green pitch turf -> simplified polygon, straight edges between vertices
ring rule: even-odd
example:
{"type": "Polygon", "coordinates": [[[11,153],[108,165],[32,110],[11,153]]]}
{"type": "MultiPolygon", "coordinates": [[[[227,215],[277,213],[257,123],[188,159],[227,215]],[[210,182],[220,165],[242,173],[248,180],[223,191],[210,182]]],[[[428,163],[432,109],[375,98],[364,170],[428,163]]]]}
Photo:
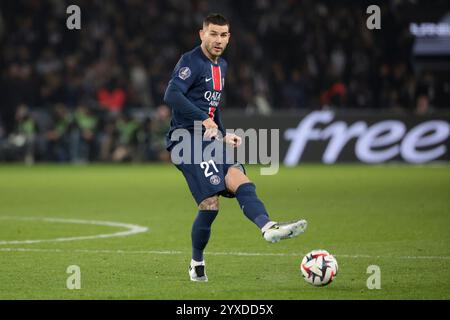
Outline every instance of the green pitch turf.
{"type": "Polygon", "coordinates": [[[260,176],[257,167],[248,168],[249,174],[257,186],[257,191],[273,218],[281,221],[304,218],[310,223],[307,232],[297,238],[271,244],[265,242],[257,228],[244,217],[234,199],[221,198],[219,215],[213,226],[212,236],[206,254],[209,283],[191,283],[186,269],[190,260],[190,228],[197,211],[181,173],[170,165],[114,166],[54,166],[40,165],[32,167],[2,165],[0,169],[0,299],[450,299],[450,167],[380,166],[349,165],[327,166],[302,165],[296,168],[282,168],[275,176],[260,176]],[[335,255],[339,263],[339,273],[335,281],[326,287],[316,288],[306,283],[300,276],[299,265],[304,254],[313,249],[326,249],[335,255]],[[148,227],[147,232],[122,237],[98,238],[97,235],[121,232],[127,229],[110,226],[39,220],[44,217],[118,222],[148,227]],[[81,290],[66,289],[67,268],[72,264],[81,268],[81,290]],[[368,290],[366,284],[370,264],[381,268],[381,289],[368,290]],[[19,242],[26,240],[45,240],[93,236],[86,240],[27,243],[19,242]]]}

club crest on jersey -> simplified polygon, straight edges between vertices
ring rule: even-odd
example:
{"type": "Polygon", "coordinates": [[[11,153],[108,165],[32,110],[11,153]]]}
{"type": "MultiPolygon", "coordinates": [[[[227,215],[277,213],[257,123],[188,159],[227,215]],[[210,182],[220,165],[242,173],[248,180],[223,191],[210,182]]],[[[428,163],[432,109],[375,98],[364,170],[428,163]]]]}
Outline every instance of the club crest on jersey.
{"type": "Polygon", "coordinates": [[[212,177],[211,175],[210,182],[211,184],[216,185],[220,184],[221,180],[219,176],[215,175],[213,175],[212,177]]]}
{"type": "Polygon", "coordinates": [[[191,71],[189,67],[184,67],[180,69],[179,72],[178,76],[183,80],[185,80],[191,76],[191,71]]]}

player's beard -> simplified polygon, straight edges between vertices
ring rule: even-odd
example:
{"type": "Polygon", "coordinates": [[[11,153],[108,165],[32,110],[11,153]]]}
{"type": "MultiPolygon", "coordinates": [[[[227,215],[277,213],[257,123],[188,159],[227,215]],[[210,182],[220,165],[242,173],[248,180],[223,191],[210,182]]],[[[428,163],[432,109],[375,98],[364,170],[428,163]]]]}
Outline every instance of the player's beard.
{"type": "Polygon", "coordinates": [[[225,47],[220,47],[220,50],[216,50],[215,46],[212,44],[209,46],[207,46],[207,49],[211,56],[216,57],[216,58],[221,56],[223,53],[225,49],[225,47]]]}

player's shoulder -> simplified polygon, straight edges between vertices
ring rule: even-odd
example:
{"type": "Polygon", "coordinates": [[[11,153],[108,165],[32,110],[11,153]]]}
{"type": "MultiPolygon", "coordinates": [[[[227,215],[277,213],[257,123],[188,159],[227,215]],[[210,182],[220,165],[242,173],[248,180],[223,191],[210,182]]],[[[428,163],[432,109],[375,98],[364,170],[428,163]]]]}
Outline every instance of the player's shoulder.
{"type": "Polygon", "coordinates": [[[204,69],[204,64],[198,54],[198,47],[192,50],[187,52],[182,55],[177,64],[174,71],[174,75],[179,75],[177,76],[184,80],[190,77],[194,78],[198,76],[204,69]]]}
{"type": "Polygon", "coordinates": [[[181,60],[187,62],[185,63],[199,64],[203,63],[202,57],[199,51],[200,50],[201,50],[199,46],[189,51],[184,53],[181,58],[181,60]]]}

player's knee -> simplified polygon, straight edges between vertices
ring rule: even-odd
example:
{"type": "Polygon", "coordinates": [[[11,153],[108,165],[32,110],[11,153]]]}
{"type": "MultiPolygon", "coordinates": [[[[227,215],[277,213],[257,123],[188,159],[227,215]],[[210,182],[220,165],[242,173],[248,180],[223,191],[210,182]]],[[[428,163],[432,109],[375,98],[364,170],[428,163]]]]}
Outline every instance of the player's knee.
{"type": "Polygon", "coordinates": [[[202,201],[199,205],[199,209],[202,210],[213,210],[218,211],[219,209],[219,197],[217,196],[213,196],[202,201]]]}
{"type": "Polygon", "coordinates": [[[240,170],[234,167],[229,169],[227,174],[225,178],[225,183],[227,188],[230,192],[235,193],[238,188],[243,184],[251,182],[249,178],[240,170]]]}

